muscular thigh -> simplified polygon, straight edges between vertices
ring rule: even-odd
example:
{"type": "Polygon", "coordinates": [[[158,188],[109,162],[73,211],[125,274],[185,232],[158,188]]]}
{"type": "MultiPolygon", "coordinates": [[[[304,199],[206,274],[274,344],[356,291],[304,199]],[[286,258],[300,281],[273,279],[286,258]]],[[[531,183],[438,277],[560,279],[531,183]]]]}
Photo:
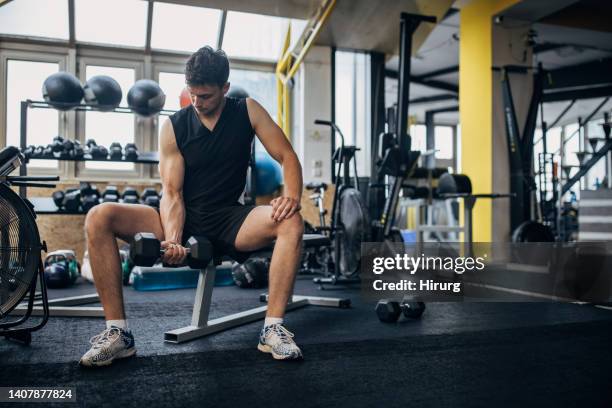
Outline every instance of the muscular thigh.
{"type": "Polygon", "coordinates": [[[150,232],[155,234],[158,239],[163,240],[164,236],[163,230],[158,212],[151,207],[144,205],[132,204],[104,203],[93,208],[88,215],[87,223],[93,222],[95,225],[104,224],[101,226],[107,226],[119,238],[126,241],[130,241],[137,232],[150,232]]]}
{"type": "Polygon", "coordinates": [[[238,251],[247,252],[259,249],[271,243],[276,238],[276,229],[278,224],[273,221],[271,217],[272,213],[272,206],[258,206],[251,211],[248,215],[240,228],[235,240],[235,246],[238,251]]]}

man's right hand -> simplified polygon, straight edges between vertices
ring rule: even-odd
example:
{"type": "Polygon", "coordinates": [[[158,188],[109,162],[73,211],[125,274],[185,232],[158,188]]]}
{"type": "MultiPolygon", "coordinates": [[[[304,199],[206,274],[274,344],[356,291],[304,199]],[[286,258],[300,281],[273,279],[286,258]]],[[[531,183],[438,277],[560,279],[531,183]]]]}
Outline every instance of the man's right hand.
{"type": "Polygon", "coordinates": [[[161,247],[164,251],[162,258],[163,263],[170,265],[183,265],[185,260],[187,256],[187,251],[185,247],[174,241],[161,241],[161,247]]]}

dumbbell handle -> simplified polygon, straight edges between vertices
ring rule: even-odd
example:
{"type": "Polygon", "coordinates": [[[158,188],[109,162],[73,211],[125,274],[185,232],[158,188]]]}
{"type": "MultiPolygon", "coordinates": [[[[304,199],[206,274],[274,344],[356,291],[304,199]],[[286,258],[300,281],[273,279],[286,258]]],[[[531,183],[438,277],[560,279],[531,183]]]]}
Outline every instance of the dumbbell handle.
{"type": "MultiPolygon", "coordinates": [[[[189,248],[181,247],[185,249],[188,254],[191,253],[191,249],[189,248]]],[[[164,255],[166,251],[165,249],[161,249],[160,252],[160,254],[163,256],[164,255]]]]}

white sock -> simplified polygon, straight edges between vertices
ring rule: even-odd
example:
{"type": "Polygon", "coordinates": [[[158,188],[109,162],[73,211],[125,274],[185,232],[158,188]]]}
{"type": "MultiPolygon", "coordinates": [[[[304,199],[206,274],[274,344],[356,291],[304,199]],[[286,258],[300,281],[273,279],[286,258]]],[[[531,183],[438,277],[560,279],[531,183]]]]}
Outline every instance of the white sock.
{"type": "Polygon", "coordinates": [[[264,327],[266,327],[275,324],[283,324],[284,320],[283,318],[273,317],[266,317],[264,323],[264,327]]]}
{"type": "Polygon", "coordinates": [[[127,331],[128,329],[128,325],[127,320],[106,320],[106,326],[108,330],[111,326],[114,326],[118,328],[120,328],[127,331]]]}

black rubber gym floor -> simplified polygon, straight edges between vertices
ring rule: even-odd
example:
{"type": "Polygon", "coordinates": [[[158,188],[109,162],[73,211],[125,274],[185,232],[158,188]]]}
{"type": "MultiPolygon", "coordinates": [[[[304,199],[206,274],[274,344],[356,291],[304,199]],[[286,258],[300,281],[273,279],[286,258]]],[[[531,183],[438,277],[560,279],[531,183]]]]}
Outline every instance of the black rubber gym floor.
{"type": "MultiPolygon", "coordinates": [[[[103,320],[86,318],[52,318],[44,329],[34,334],[31,346],[26,347],[0,339],[0,386],[57,386],[76,387],[78,406],[207,406],[404,407],[408,406],[507,407],[602,407],[612,405],[612,311],[587,305],[544,303],[429,303],[421,320],[384,324],[377,320],[372,303],[361,301],[358,288],[320,291],[305,277],[296,283],[296,294],[352,298],[352,309],[335,309],[311,306],[288,313],[286,321],[306,355],[304,362],[278,362],[256,350],[257,336],[262,324],[257,322],[179,345],[163,343],[163,332],[189,324],[194,290],[139,292],[126,288],[125,293],[129,324],[136,337],[138,356],[102,369],[81,369],[76,362],[88,348],[88,339],[103,329],[103,320]]],[[[260,291],[229,287],[214,289],[211,318],[261,305],[257,299],[260,291]]],[[[51,291],[51,298],[95,292],[92,285],[82,284],[72,289],[51,291]]]]}

